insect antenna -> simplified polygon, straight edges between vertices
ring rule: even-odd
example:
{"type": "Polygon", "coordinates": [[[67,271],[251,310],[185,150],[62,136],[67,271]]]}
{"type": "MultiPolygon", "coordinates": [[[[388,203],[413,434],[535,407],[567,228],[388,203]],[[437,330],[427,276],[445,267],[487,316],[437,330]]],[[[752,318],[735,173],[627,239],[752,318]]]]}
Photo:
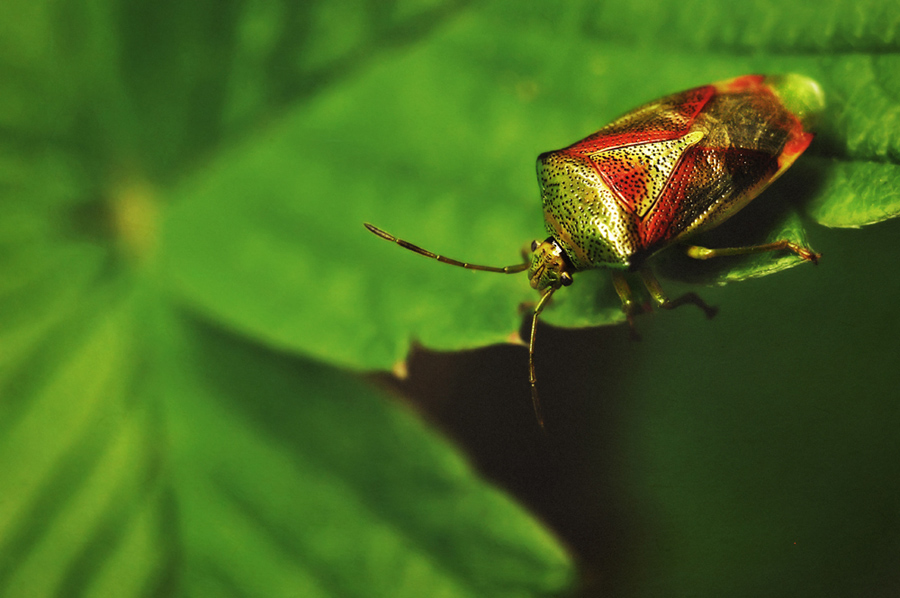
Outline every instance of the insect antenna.
{"type": "MultiPolygon", "coordinates": [[[[446,257],[424,249],[407,241],[398,238],[380,229],[369,223],[364,223],[365,227],[374,234],[388,241],[393,242],[411,251],[444,263],[468,269],[501,273],[515,273],[527,270],[530,266],[529,262],[503,267],[496,267],[472,264],[446,257]]],[[[532,400],[536,418],[542,430],[544,429],[544,422],[536,384],[537,383],[534,364],[534,354],[537,320],[544,307],[555,290],[552,286],[544,292],[533,312],[529,348],[529,369],[532,400]]]]}
{"type": "Polygon", "coordinates": [[[534,363],[534,353],[537,323],[539,315],[555,290],[551,287],[544,292],[535,308],[533,313],[529,346],[529,379],[531,387],[531,393],[535,415],[542,430],[544,429],[544,422],[537,389],[537,382],[534,363]]]}
{"type": "Polygon", "coordinates": [[[369,223],[364,223],[364,225],[369,231],[383,239],[396,243],[400,246],[419,254],[436,260],[448,264],[474,270],[504,273],[516,273],[521,272],[529,268],[530,264],[526,262],[519,264],[503,267],[499,267],[480,265],[467,263],[440,255],[422,248],[407,241],[398,238],[380,229],[369,223]]]}

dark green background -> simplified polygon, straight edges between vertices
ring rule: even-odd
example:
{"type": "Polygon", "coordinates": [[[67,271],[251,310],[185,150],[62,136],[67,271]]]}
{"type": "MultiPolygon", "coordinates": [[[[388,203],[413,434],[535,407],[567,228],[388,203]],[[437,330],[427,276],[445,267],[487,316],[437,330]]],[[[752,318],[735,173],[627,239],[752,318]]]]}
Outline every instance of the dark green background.
{"type": "Polygon", "coordinates": [[[900,193],[900,15],[893,2],[629,2],[281,2],[5,1],[0,5],[0,595],[19,596],[856,596],[894,596],[900,591],[900,429],[896,255],[900,193]],[[517,262],[520,247],[543,233],[533,164],[537,153],[569,144],[644,101],[688,87],[752,72],[798,72],[820,81],[828,101],[814,145],[782,179],[717,234],[722,243],[785,236],[808,241],[824,259],[758,279],[763,271],[797,265],[795,259],[739,258],[708,267],[666,263],[670,294],[695,290],[721,311],[712,322],[691,308],[639,317],[643,342],[629,341],[621,316],[606,272],[583,273],[548,309],[538,337],[538,369],[548,434],[538,432],[529,403],[526,350],[504,342],[523,324],[519,305],[535,298],[524,277],[469,272],[428,261],[375,238],[361,227],[364,220],[452,257],[500,266],[517,262]],[[383,374],[408,357],[404,382],[383,374]],[[725,287],[700,283],[749,278],[725,287]]]}

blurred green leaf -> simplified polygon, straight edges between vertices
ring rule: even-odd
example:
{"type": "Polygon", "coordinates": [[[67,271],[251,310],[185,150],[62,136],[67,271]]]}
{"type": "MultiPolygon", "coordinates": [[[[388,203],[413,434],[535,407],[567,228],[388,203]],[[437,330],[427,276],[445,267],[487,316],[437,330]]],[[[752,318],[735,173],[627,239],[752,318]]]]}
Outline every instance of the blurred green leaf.
{"type": "Polygon", "coordinates": [[[168,595],[176,579],[184,595],[220,595],[225,588],[243,595],[420,595],[423,587],[444,595],[515,595],[559,589],[570,577],[566,556],[546,533],[504,495],[476,480],[468,466],[403,410],[392,407],[365,386],[330,369],[266,351],[193,322],[157,311],[154,296],[127,294],[111,305],[85,292],[82,303],[99,302],[69,334],[69,347],[52,349],[56,360],[34,356],[5,387],[0,483],[7,491],[0,510],[0,587],[9,595],[91,594],[124,596],[148,592],[168,595]]]}
{"type": "Polygon", "coordinates": [[[174,493],[184,522],[181,528],[188,563],[196,565],[197,579],[190,579],[186,594],[210,582],[201,575],[209,567],[214,581],[246,588],[251,595],[417,595],[425,588],[443,595],[518,595],[553,591],[565,586],[571,574],[565,554],[540,527],[521,512],[505,495],[482,484],[460,458],[423,430],[421,424],[403,410],[392,408],[358,381],[342,378],[334,370],[265,352],[202,328],[187,352],[166,351],[176,371],[191,363],[193,379],[173,374],[176,387],[166,394],[171,418],[165,423],[172,442],[174,493]]]}
{"type": "MultiPolygon", "coordinates": [[[[227,152],[226,147],[319,91],[310,72],[333,73],[337,63],[372,47],[432,11],[439,17],[446,9],[405,7],[406,15],[394,16],[369,3],[348,48],[327,49],[314,64],[294,63],[286,56],[298,27],[354,13],[353,5],[320,9],[246,4],[70,3],[9,3],[1,11],[0,67],[8,84],[0,92],[0,194],[0,594],[12,596],[88,595],[283,596],[380,595],[519,596],[560,592],[573,582],[572,563],[557,541],[507,496],[483,482],[447,443],[438,439],[404,408],[333,368],[264,348],[257,339],[239,338],[184,313],[165,286],[169,276],[160,260],[160,221],[178,197],[167,189],[227,152]],[[250,66],[254,85],[230,92],[232,62],[250,66]],[[272,63],[259,68],[259,52],[277,51],[272,63]]],[[[210,252],[210,238],[203,226],[191,236],[210,252]]]]}

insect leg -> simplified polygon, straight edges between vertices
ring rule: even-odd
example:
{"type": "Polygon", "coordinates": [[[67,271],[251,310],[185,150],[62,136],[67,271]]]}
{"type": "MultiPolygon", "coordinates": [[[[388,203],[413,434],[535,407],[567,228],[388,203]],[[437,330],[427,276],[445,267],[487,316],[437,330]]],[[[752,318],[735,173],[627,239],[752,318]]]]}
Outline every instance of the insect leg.
{"type": "Polygon", "coordinates": [[[649,269],[645,267],[640,270],[640,274],[647,289],[653,299],[660,308],[667,309],[673,309],[685,304],[694,304],[704,312],[707,318],[712,318],[716,315],[718,308],[710,306],[695,293],[691,292],[685,294],[671,301],[663,291],[657,279],[649,269]]]}
{"type": "Polygon", "coordinates": [[[619,298],[622,304],[622,308],[628,323],[632,340],[639,340],[641,338],[634,325],[634,316],[644,312],[643,308],[634,301],[631,289],[626,279],[625,275],[621,272],[613,270],[611,271],[614,287],[619,298]]]}
{"type": "Polygon", "coordinates": [[[717,257],[743,255],[769,252],[774,251],[791,251],[803,259],[817,264],[822,255],[789,240],[781,240],[776,242],[752,246],[727,248],[717,248],[713,249],[692,245],[685,246],[685,252],[690,258],[703,260],[717,257]]]}

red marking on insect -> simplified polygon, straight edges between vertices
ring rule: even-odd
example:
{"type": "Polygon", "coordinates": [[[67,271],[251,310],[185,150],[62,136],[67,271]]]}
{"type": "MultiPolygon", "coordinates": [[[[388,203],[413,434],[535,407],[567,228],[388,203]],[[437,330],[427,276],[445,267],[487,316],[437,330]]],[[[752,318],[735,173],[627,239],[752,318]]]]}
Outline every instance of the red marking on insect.
{"type": "Polygon", "coordinates": [[[602,151],[616,148],[677,139],[685,134],[696,116],[715,93],[715,87],[710,85],[694,89],[684,93],[683,101],[669,111],[662,111],[652,102],[621,117],[613,123],[617,125],[614,130],[606,131],[612,124],[594,134],[559,151],[574,157],[581,157],[602,151]]]}
{"type": "Polygon", "coordinates": [[[801,127],[791,138],[785,146],[781,155],[778,159],[779,168],[785,168],[795,161],[797,157],[804,152],[813,140],[814,134],[803,132],[801,127]]]}

